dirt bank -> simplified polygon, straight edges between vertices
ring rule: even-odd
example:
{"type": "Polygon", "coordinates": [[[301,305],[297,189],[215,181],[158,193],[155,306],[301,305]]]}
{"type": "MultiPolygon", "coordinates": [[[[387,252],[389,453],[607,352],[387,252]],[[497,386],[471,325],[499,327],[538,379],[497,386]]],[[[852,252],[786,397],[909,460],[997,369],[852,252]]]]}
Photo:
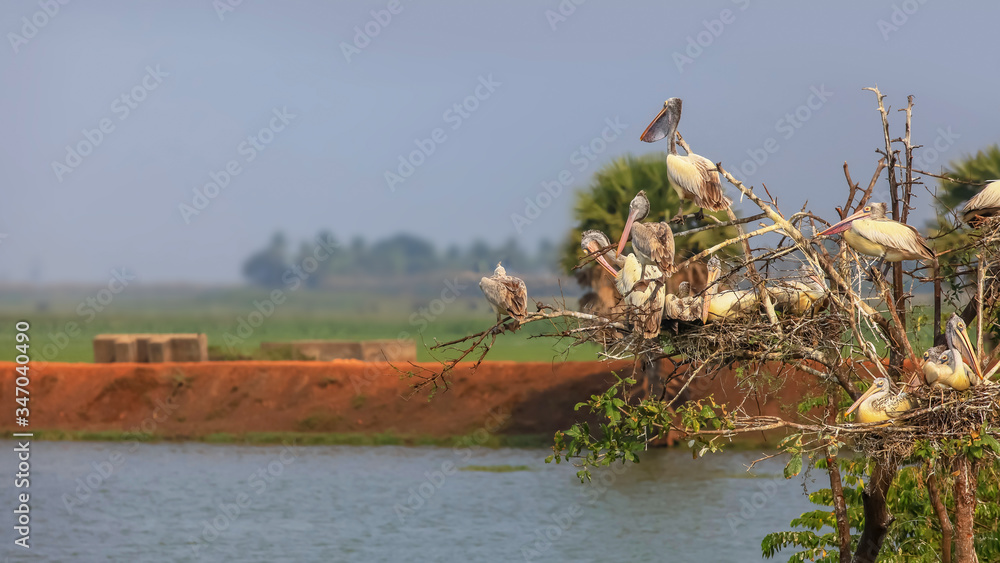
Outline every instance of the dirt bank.
{"type": "MultiPolygon", "coordinates": [[[[198,439],[218,433],[239,434],[269,432],[356,433],[438,437],[463,436],[501,420],[499,435],[547,435],[568,427],[586,414],[574,411],[574,404],[606,389],[614,379],[611,370],[630,371],[631,363],[571,362],[551,363],[484,362],[474,374],[468,365],[460,365],[451,375],[451,388],[428,401],[426,392],[408,398],[411,380],[400,380],[400,374],[386,365],[344,360],[329,362],[214,362],[158,364],[86,364],[50,363],[32,368],[30,388],[30,430],[59,430],[71,432],[143,431],[166,439],[198,439]]],[[[691,386],[693,399],[712,393],[719,400],[732,403],[743,400],[732,373],[724,370],[705,384],[691,386]]],[[[15,363],[0,363],[0,403],[10,407],[0,419],[4,431],[22,430],[13,423],[15,363]]],[[[812,378],[801,373],[785,375],[793,381],[784,394],[801,397],[812,378]]],[[[779,400],[761,401],[760,406],[767,414],[779,414],[779,400]]],[[[750,399],[751,410],[757,411],[758,400],[750,399]]]]}

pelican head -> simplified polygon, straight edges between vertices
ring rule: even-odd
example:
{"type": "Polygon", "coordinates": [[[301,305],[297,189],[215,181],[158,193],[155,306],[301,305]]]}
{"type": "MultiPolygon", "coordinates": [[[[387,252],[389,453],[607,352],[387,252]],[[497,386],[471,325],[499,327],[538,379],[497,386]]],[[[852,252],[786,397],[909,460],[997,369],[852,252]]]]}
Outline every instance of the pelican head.
{"type": "Polygon", "coordinates": [[[874,379],[872,384],[857,400],[846,412],[844,416],[849,415],[867,400],[874,395],[879,394],[885,394],[890,391],[889,380],[883,377],[879,377],[874,379]]]}
{"type": "Polygon", "coordinates": [[[498,262],[494,272],[494,276],[506,276],[506,272],[504,268],[502,267],[501,262],[498,262]]]}
{"type": "MultiPolygon", "coordinates": [[[[593,255],[601,250],[611,245],[610,240],[603,232],[596,230],[583,231],[581,238],[581,246],[588,255],[593,255]]],[[[606,254],[602,253],[596,257],[597,262],[609,273],[615,278],[619,273],[611,266],[606,257],[606,254]]]]}
{"type": "Polygon", "coordinates": [[[984,380],[984,376],[973,347],[966,331],[966,324],[957,314],[953,314],[946,326],[945,333],[949,348],[958,352],[966,363],[974,370],[980,381],[984,380]]]}
{"type": "Polygon", "coordinates": [[[676,291],[675,296],[679,298],[687,298],[690,296],[691,290],[690,282],[686,280],[681,282],[678,286],[676,291]]]}
{"type": "Polygon", "coordinates": [[[708,261],[707,270],[706,287],[703,293],[702,300],[702,322],[706,323],[710,314],[710,303],[712,296],[718,293],[718,287],[716,283],[722,273],[722,269],[721,262],[717,256],[713,255],[708,261]]]}
{"type": "Polygon", "coordinates": [[[886,216],[886,203],[872,203],[823,231],[819,233],[819,236],[826,236],[840,233],[849,229],[854,221],[867,218],[876,219],[884,219],[886,216]]]}
{"type": "Polygon", "coordinates": [[[680,118],[682,105],[682,100],[678,98],[670,98],[664,102],[663,108],[660,112],[648,126],[639,139],[650,143],[658,141],[668,136],[672,138],[680,118]]]}
{"type": "Polygon", "coordinates": [[[629,207],[630,211],[617,249],[617,254],[621,255],[628,240],[632,225],[635,221],[644,219],[648,215],[650,207],[649,201],[644,191],[642,189],[632,200],[629,207]]]}

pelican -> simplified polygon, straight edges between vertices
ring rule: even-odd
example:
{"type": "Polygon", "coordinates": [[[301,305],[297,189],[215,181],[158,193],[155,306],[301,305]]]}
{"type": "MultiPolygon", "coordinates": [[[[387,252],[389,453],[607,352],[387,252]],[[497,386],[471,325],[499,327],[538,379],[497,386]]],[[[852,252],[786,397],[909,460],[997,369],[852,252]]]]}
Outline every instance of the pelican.
{"type": "MultiPolygon", "coordinates": [[[[675,134],[681,116],[682,100],[678,98],[670,98],[664,103],[664,107],[639,138],[643,141],[651,143],[667,137],[669,142],[669,150],[666,160],[669,180],[681,200],[690,200],[703,210],[720,211],[727,208],[732,204],[732,200],[724,195],[716,165],[708,159],[692,152],[683,157],[677,154],[675,134]]],[[[674,219],[675,220],[683,216],[683,204],[674,219]]]]}
{"type": "Polygon", "coordinates": [[[797,316],[802,316],[809,312],[816,313],[822,308],[823,302],[828,290],[824,282],[809,268],[803,264],[795,276],[790,279],[780,281],[780,286],[767,289],[776,306],[797,316]]]}
{"type": "Polygon", "coordinates": [[[907,260],[934,259],[934,253],[914,227],[886,218],[886,203],[873,203],[821,232],[818,236],[825,236],[842,233],[847,243],[859,253],[883,259],[888,262],[896,262],[907,260]]]}
{"type": "Polygon", "coordinates": [[[922,368],[927,385],[938,388],[950,388],[960,391],[966,390],[971,386],[977,385],[979,381],[975,374],[961,358],[960,354],[955,350],[936,347],[926,351],[923,356],[924,362],[922,368]]]}
{"type": "Polygon", "coordinates": [[[643,267],[634,254],[629,254],[625,259],[621,270],[615,280],[616,287],[626,304],[638,313],[636,324],[641,330],[644,338],[650,339],[658,337],[664,308],[666,288],[661,275],[661,279],[642,279],[643,267]]]}
{"type": "Polygon", "coordinates": [[[1000,180],[991,180],[981,191],[967,202],[963,209],[963,214],[962,218],[965,223],[973,225],[987,218],[994,217],[1000,214],[1000,180]]]}
{"type": "Polygon", "coordinates": [[[522,279],[508,275],[499,261],[492,277],[482,277],[479,286],[487,300],[493,307],[497,314],[497,320],[498,326],[505,315],[510,315],[516,322],[515,327],[523,321],[527,314],[527,298],[526,287],[522,279]]]}
{"type": "Polygon", "coordinates": [[[946,326],[945,333],[947,343],[950,350],[958,354],[974,371],[979,381],[984,381],[984,376],[977,355],[967,334],[965,322],[958,315],[953,313],[946,326]]]}
{"type": "MultiPolygon", "coordinates": [[[[587,230],[582,233],[581,238],[581,246],[588,255],[593,255],[603,248],[608,248],[611,244],[606,234],[598,230],[587,230]]],[[[619,267],[623,266],[624,260],[620,256],[616,257],[609,250],[596,257],[597,262],[614,278],[617,278],[618,273],[608,261],[609,257],[616,262],[619,267]]]]}
{"type": "Polygon", "coordinates": [[[893,393],[890,388],[889,379],[882,377],[877,377],[872,384],[846,412],[845,416],[850,414],[857,409],[856,422],[865,423],[885,421],[900,415],[906,411],[913,408],[914,404],[906,393],[893,393]]]}
{"type": "Polygon", "coordinates": [[[642,280],[645,278],[645,267],[652,265],[658,267],[663,274],[670,275],[673,271],[674,247],[673,233],[668,223],[662,222],[636,222],[646,217],[649,212],[650,204],[643,189],[633,199],[630,204],[630,210],[617,251],[620,256],[631,234],[633,251],[644,268],[642,280]]]}
{"type": "Polygon", "coordinates": [[[719,291],[717,281],[721,275],[721,261],[714,255],[709,261],[706,285],[706,289],[702,297],[701,310],[702,322],[719,321],[744,314],[759,307],[759,301],[755,291],[751,290],[733,290],[719,291]]]}

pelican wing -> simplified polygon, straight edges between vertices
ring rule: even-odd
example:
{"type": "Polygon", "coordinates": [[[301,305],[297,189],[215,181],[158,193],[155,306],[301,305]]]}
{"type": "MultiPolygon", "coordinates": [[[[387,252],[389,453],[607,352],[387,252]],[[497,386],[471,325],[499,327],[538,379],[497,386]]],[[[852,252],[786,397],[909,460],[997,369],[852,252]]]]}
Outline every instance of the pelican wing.
{"type": "Polygon", "coordinates": [[[981,217],[989,217],[997,215],[1000,211],[1000,181],[990,182],[986,187],[967,202],[963,209],[963,221],[967,223],[981,217]]]}
{"type": "Polygon", "coordinates": [[[672,230],[667,223],[658,222],[656,223],[641,223],[633,226],[632,244],[638,253],[649,257],[665,275],[670,275],[673,271],[673,264],[675,249],[672,230]]]}
{"type": "Polygon", "coordinates": [[[668,175],[671,182],[680,187],[682,192],[698,206],[713,211],[719,211],[727,208],[732,204],[732,200],[723,193],[718,172],[714,163],[706,158],[693,153],[685,156],[671,154],[667,156],[668,175]]]}
{"type": "Polygon", "coordinates": [[[527,313],[526,307],[527,301],[526,287],[523,281],[518,278],[509,276],[496,276],[488,278],[484,277],[480,282],[480,287],[488,301],[500,314],[509,314],[520,322],[524,319],[527,313]]]}
{"type": "Polygon", "coordinates": [[[934,253],[919,233],[914,227],[896,221],[888,220],[858,219],[851,224],[851,228],[855,233],[872,242],[887,248],[899,250],[928,259],[934,259],[934,253]]]}

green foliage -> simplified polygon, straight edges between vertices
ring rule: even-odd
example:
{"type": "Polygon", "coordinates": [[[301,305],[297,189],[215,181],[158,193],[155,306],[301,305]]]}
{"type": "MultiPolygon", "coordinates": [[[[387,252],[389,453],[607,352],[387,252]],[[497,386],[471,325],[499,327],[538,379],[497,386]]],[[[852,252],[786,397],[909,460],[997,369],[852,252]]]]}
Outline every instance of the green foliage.
{"type": "MultiPolygon", "coordinates": [[[[630,202],[640,190],[645,190],[650,203],[649,221],[663,221],[671,219],[676,213],[680,204],[679,196],[669,183],[664,153],[659,152],[638,156],[626,155],[611,162],[596,172],[588,188],[575,194],[574,216],[576,226],[563,244],[561,261],[564,271],[571,273],[581,257],[580,236],[584,230],[595,229],[605,232],[614,243],[623,231],[630,202]]],[[[678,257],[696,253],[728,238],[736,236],[736,231],[732,227],[724,229],[711,229],[675,240],[678,257]]],[[[689,219],[685,225],[672,225],[675,231],[700,227],[702,223],[689,219]]],[[[690,202],[685,203],[685,213],[695,213],[698,209],[690,202]]],[[[724,211],[710,214],[724,221],[729,220],[724,211]]],[[[739,246],[731,246],[723,252],[739,252],[739,246]]]]}
{"type": "MultiPolygon", "coordinates": [[[[926,484],[932,470],[940,480],[939,489],[947,508],[954,518],[953,484],[947,468],[934,465],[936,456],[928,463],[902,467],[888,495],[888,507],[895,520],[890,527],[878,560],[882,563],[932,562],[940,560],[941,544],[941,527],[931,504],[926,484]]],[[[831,509],[806,512],[791,521],[790,525],[798,530],[769,533],[762,541],[762,555],[767,558],[775,558],[780,551],[793,548],[798,550],[789,556],[789,561],[800,562],[811,561],[835,563],[839,561],[839,545],[831,489],[822,489],[808,495],[811,503],[831,509]]],[[[1000,561],[1000,489],[997,478],[1000,471],[1000,463],[991,458],[978,472],[978,502],[975,512],[976,549],[981,561],[1000,561]]],[[[856,548],[864,522],[862,494],[864,486],[863,480],[868,464],[867,459],[839,459],[848,519],[852,530],[852,550],[856,548]]],[[[929,451],[924,443],[917,448],[918,455],[942,453],[929,451]]],[[[825,460],[818,460],[815,467],[826,469],[825,460]]]]}

